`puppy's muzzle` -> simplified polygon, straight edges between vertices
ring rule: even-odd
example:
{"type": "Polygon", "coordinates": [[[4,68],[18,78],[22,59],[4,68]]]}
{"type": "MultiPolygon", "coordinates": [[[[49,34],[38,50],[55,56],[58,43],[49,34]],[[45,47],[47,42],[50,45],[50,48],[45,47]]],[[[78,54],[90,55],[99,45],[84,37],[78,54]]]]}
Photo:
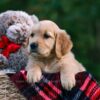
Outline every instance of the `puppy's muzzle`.
{"type": "Polygon", "coordinates": [[[32,43],[30,44],[31,52],[37,52],[38,44],[36,43],[32,43]]]}

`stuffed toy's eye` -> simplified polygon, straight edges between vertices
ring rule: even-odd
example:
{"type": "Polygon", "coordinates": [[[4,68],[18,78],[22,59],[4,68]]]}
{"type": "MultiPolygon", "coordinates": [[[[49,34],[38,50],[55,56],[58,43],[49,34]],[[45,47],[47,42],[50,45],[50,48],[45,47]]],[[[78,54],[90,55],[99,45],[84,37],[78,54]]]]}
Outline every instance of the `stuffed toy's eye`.
{"type": "Polygon", "coordinates": [[[9,26],[13,25],[11,24],[13,23],[8,23],[9,26]]]}

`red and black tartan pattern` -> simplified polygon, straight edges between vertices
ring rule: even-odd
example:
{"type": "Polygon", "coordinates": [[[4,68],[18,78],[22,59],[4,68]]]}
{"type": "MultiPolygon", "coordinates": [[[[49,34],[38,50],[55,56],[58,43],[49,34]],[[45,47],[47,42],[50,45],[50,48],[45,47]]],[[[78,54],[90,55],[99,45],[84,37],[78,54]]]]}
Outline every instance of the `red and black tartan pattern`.
{"type": "MultiPolygon", "coordinates": [[[[60,75],[59,73],[51,74],[43,73],[43,76],[40,82],[33,84],[28,84],[26,81],[26,72],[23,70],[20,71],[20,72],[13,75],[9,75],[10,78],[15,84],[20,91],[27,99],[28,100],[100,100],[100,87],[99,85],[93,77],[87,72],[81,72],[76,75],[76,86],[70,91],[68,91],[62,88],[60,80],[60,75]]],[[[66,79],[67,81],[67,76],[66,79]]]]}

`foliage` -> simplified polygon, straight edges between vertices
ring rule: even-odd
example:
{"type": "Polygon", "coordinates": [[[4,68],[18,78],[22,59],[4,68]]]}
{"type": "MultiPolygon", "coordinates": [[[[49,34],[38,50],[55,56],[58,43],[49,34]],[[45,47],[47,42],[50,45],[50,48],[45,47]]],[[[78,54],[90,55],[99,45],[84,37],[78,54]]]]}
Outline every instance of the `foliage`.
{"type": "Polygon", "coordinates": [[[74,43],[73,52],[74,52],[77,59],[85,65],[88,70],[89,71],[93,73],[91,74],[94,74],[96,78],[100,80],[100,73],[99,75],[100,67],[100,15],[99,11],[100,7],[100,0],[15,0],[0,0],[0,12],[2,12],[10,9],[13,10],[22,10],[26,11],[31,14],[36,14],[39,18],[40,20],[44,19],[48,19],[52,20],[57,23],[60,27],[64,29],[71,35],[73,43],[74,43]]]}

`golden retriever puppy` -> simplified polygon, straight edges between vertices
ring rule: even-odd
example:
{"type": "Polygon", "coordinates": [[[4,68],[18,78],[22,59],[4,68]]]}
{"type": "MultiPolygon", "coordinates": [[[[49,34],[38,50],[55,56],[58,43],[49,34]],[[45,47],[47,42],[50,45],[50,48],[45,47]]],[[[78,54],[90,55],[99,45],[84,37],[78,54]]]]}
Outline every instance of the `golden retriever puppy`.
{"type": "Polygon", "coordinates": [[[75,59],[74,55],[71,51],[73,45],[69,35],[63,30],[58,27],[54,22],[47,20],[42,20],[44,21],[40,21],[40,24],[39,29],[35,30],[33,30],[33,32],[30,36],[28,41],[28,45],[27,47],[29,55],[29,58],[28,63],[26,67],[27,73],[27,78],[28,82],[37,82],[41,80],[42,76],[42,71],[44,72],[51,73],[60,72],[61,81],[62,85],[65,89],[70,90],[74,87],[76,82],[75,81],[75,74],[82,71],[85,71],[85,68],[75,59]]]}

